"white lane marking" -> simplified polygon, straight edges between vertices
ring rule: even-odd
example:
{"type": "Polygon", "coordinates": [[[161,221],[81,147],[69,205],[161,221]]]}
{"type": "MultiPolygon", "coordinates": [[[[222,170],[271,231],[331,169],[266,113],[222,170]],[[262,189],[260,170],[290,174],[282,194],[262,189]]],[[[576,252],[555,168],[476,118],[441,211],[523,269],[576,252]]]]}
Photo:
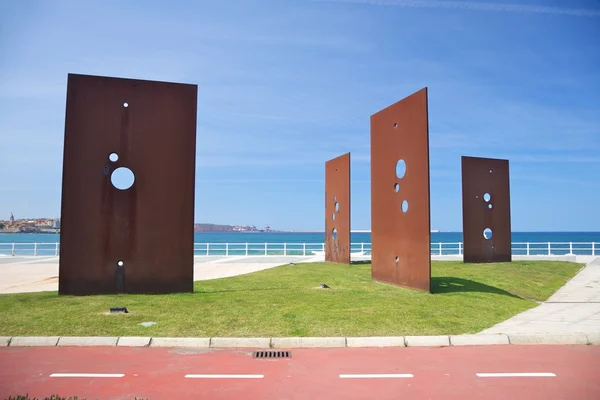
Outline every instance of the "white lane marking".
{"type": "Polygon", "coordinates": [[[184,378],[236,378],[257,379],[264,378],[264,375],[258,374],[252,375],[254,374],[188,374],[184,376],[186,377],[184,378]]]}
{"type": "Polygon", "coordinates": [[[477,373],[475,374],[479,377],[554,377],[557,376],[553,373],[477,373]]]}
{"type": "Polygon", "coordinates": [[[340,374],[339,377],[343,379],[344,378],[411,378],[414,376],[411,374],[340,374]]]}
{"type": "Polygon", "coordinates": [[[54,373],[49,376],[52,377],[78,377],[101,378],[119,378],[124,377],[124,374],[112,374],[90,373],[54,373]]]}

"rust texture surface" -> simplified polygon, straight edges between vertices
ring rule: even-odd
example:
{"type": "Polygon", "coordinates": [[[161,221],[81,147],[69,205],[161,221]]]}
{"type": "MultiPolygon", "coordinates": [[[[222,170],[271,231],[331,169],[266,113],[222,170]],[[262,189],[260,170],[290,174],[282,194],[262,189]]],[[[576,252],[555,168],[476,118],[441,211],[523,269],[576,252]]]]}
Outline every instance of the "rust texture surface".
{"type": "Polygon", "coordinates": [[[461,160],[462,180],[462,202],[463,222],[464,262],[506,262],[511,261],[511,228],[510,205],[509,160],[472,157],[462,156],[461,160]]]}
{"type": "Polygon", "coordinates": [[[350,155],[350,152],[325,162],[325,260],[331,262],[349,264],[351,260],[350,255],[350,155]]]}
{"type": "Polygon", "coordinates": [[[193,247],[197,90],[197,85],[68,74],[63,164],[59,275],[59,293],[79,295],[114,293],[165,293],[193,291],[193,247]],[[125,190],[124,180],[117,180],[120,168],[129,168],[134,175],[133,185],[125,190]]]}
{"type": "Polygon", "coordinates": [[[427,87],[413,94],[371,116],[371,198],[372,278],[378,281],[429,292],[431,263],[430,244],[430,215],[428,105],[427,87]]]}

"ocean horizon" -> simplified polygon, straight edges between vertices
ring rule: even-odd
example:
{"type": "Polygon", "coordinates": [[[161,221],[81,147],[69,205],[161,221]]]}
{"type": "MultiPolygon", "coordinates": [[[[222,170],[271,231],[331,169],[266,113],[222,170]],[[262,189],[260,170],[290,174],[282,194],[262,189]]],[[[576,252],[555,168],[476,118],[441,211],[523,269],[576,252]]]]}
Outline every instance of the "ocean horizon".
{"type": "MultiPolygon", "coordinates": [[[[194,243],[323,243],[325,239],[325,230],[308,231],[308,230],[300,231],[258,232],[196,232],[194,236],[194,243]]],[[[582,242],[586,243],[595,242],[600,243],[600,232],[556,231],[513,231],[511,235],[511,241],[521,243],[545,243],[549,242],[556,243],[582,242]]],[[[1,233],[0,238],[0,243],[60,243],[60,235],[52,233],[1,233]]],[[[431,236],[431,243],[454,243],[463,242],[461,231],[432,231],[431,236]]],[[[371,230],[351,230],[351,243],[371,243],[371,230]]]]}

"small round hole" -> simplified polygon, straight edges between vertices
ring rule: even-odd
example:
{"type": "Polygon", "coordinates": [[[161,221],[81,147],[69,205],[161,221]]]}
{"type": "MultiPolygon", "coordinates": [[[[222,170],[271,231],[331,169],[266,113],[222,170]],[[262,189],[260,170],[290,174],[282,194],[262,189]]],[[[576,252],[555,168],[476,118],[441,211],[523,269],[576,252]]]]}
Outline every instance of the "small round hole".
{"type": "Polygon", "coordinates": [[[339,211],[339,204],[337,201],[335,204],[335,210],[336,212],[339,211]]]}
{"type": "Polygon", "coordinates": [[[489,193],[485,193],[483,196],[484,201],[489,202],[491,198],[491,195],[489,193]]]}
{"type": "Polygon", "coordinates": [[[115,169],[111,175],[111,182],[115,188],[120,190],[124,190],[128,189],[132,187],[135,181],[135,176],[133,172],[129,168],[125,167],[120,167],[115,169]]]}
{"type": "Polygon", "coordinates": [[[394,186],[394,190],[395,192],[399,192],[400,186],[397,182],[394,186]]]}
{"type": "Polygon", "coordinates": [[[493,208],[492,204],[488,204],[488,208],[491,209],[493,208]]]}
{"type": "Polygon", "coordinates": [[[117,263],[118,266],[121,267],[125,264],[124,263],[122,260],[119,260],[117,263]]]}
{"type": "Polygon", "coordinates": [[[487,228],[483,230],[483,235],[486,240],[488,240],[492,238],[492,230],[488,228],[487,228]]]}
{"type": "Polygon", "coordinates": [[[109,155],[109,159],[111,162],[115,162],[118,161],[119,157],[118,154],[113,152],[109,155]]]}
{"type": "Polygon", "coordinates": [[[406,164],[404,160],[403,159],[399,159],[396,165],[396,174],[399,179],[402,179],[404,176],[406,172],[406,164]]]}
{"type": "Polygon", "coordinates": [[[489,171],[489,174],[492,174],[493,172],[493,171],[491,168],[489,171]]]}
{"type": "Polygon", "coordinates": [[[127,102],[125,102],[124,104],[123,102],[123,107],[128,108],[128,106],[129,106],[127,102]]]}
{"type": "Polygon", "coordinates": [[[399,260],[399,258],[397,255],[395,258],[395,259],[396,264],[399,260]]]}
{"type": "Polygon", "coordinates": [[[337,230],[335,227],[332,231],[332,235],[334,240],[337,240],[337,230]]]}
{"type": "Polygon", "coordinates": [[[409,201],[405,200],[402,202],[401,209],[402,207],[402,212],[406,213],[408,209],[408,202],[409,201]]]}
{"type": "Polygon", "coordinates": [[[398,124],[396,122],[393,124],[394,128],[397,128],[398,124]]]}
{"type": "Polygon", "coordinates": [[[335,220],[336,216],[334,212],[332,215],[332,220],[335,220]]]}
{"type": "Polygon", "coordinates": [[[334,202],[338,201],[337,200],[336,196],[333,196],[333,197],[334,202]]]}

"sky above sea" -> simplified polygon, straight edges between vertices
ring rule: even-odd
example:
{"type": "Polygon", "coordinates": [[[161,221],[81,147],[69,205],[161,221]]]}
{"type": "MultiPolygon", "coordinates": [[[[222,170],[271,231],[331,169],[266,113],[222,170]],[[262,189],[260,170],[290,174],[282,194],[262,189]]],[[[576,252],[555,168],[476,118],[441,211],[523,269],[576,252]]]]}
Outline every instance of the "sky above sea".
{"type": "Polygon", "coordinates": [[[0,1],[0,217],[59,217],[67,73],[78,73],[198,84],[198,103],[195,222],[270,226],[274,229],[319,230],[324,226],[324,161],[351,152],[352,229],[370,229],[370,186],[369,121],[372,114],[427,86],[429,94],[431,229],[459,232],[462,227],[460,155],[510,159],[511,222],[514,231],[597,231],[600,224],[600,111],[600,2],[593,0],[494,0],[490,1],[376,0],[166,1],[148,0],[85,2],[61,0],[0,1]]]}

